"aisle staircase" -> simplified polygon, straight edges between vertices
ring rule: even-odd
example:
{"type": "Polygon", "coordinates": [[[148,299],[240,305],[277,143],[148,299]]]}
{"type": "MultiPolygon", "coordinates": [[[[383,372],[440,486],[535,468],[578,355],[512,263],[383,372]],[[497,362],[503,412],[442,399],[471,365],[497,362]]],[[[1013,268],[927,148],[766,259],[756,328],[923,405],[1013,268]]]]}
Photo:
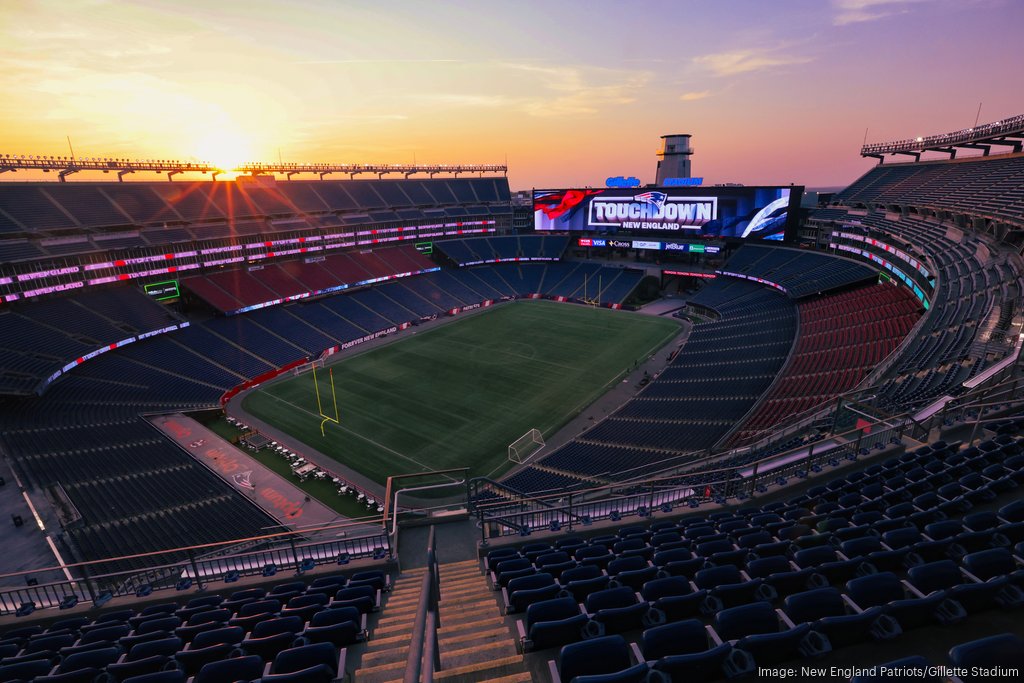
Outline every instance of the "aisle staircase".
{"type": "MultiPolygon", "coordinates": [[[[477,559],[439,565],[440,589],[438,638],[442,670],[435,673],[434,680],[449,683],[527,683],[533,680],[521,656],[517,653],[513,634],[508,627],[477,559]]],[[[426,568],[406,570],[396,580],[384,606],[381,619],[373,629],[359,667],[354,674],[354,683],[385,683],[402,680],[414,625],[423,577],[426,568]]]]}

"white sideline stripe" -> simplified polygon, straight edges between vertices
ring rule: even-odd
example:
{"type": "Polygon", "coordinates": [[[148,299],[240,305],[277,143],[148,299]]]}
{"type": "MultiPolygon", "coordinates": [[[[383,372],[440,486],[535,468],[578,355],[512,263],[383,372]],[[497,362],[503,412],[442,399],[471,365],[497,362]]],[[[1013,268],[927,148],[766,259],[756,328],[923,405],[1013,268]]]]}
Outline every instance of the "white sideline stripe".
{"type": "Polygon", "coordinates": [[[57,560],[59,565],[67,580],[73,584],[75,584],[75,580],[69,571],[64,560],[49,535],[45,535],[45,539],[50,548],[57,560]]]}
{"type": "Polygon", "coordinates": [[[46,531],[44,523],[37,511],[26,491],[23,490],[21,493],[33,516],[37,524],[38,528],[42,531],[46,531]]]}

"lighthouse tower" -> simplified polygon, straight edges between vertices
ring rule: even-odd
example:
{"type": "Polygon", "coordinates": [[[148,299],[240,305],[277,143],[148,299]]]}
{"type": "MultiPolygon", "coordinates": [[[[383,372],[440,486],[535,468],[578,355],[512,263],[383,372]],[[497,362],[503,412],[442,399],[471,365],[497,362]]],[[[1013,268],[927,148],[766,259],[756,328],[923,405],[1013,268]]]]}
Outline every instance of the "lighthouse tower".
{"type": "Polygon", "coordinates": [[[662,186],[666,178],[691,178],[691,157],[693,150],[690,145],[691,134],[673,134],[661,136],[662,144],[661,150],[657,153],[658,159],[656,177],[656,185],[662,186]]]}

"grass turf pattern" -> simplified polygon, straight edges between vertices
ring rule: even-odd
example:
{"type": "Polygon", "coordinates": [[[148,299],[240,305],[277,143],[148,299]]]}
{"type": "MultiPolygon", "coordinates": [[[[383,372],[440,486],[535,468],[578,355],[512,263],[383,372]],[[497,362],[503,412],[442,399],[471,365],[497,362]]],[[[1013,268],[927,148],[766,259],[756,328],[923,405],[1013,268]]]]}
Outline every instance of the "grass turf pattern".
{"type": "MultiPolygon", "coordinates": [[[[680,327],[673,321],[651,316],[544,301],[523,301],[500,305],[460,320],[404,336],[392,342],[340,360],[332,365],[341,424],[328,423],[322,438],[312,372],[276,381],[252,391],[244,398],[243,409],[313,448],[382,484],[389,475],[469,466],[471,476],[497,476],[511,465],[507,459],[507,445],[534,427],[548,437],[612,386],[638,360],[643,360],[675,336],[680,327]]],[[[317,371],[324,413],[334,415],[327,368],[317,371]]]]}

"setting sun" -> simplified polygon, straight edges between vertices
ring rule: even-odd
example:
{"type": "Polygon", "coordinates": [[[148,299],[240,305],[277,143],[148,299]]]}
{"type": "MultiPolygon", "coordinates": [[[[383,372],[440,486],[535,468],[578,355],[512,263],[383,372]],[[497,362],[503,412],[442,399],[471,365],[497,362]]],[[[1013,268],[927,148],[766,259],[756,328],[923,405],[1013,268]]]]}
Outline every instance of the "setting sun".
{"type": "Polygon", "coordinates": [[[198,160],[210,163],[224,170],[229,170],[237,167],[244,163],[255,160],[251,143],[243,134],[236,129],[227,129],[221,128],[205,134],[196,141],[194,155],[198,160]]]}

